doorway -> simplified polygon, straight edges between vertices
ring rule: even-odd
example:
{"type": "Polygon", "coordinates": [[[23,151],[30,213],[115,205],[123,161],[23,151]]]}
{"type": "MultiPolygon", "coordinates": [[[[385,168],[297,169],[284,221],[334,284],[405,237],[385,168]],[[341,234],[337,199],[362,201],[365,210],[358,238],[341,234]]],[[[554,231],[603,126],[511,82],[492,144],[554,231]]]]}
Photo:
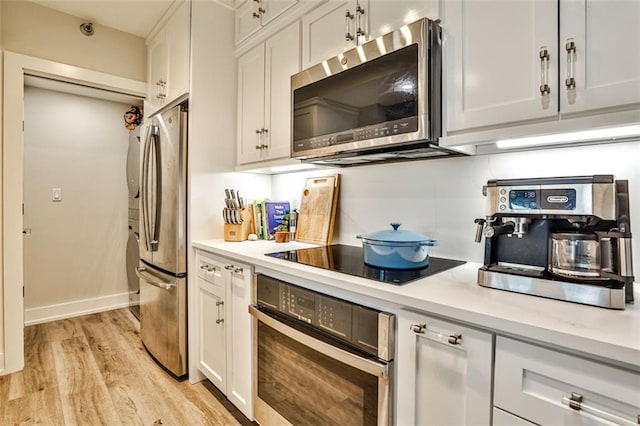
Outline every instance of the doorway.
{"type": "Polygon", "coordinates": [[[128,95],[143,99],[146,92],[146,83],[19,54],[4,51],[4,62],[2,152],[2,266],[2,293],[0,316],[0,375],[22,370],[24,363],[24,349],[23,250],[23,222],[22,213],[23,191],[23,136],[24,82],[25,74],[38,76],[128,95]]]}
{"type": "Polygon", "coordinates": [[[128,305],[129,299],[125,262],[127,239],[128,199],[126,164],[130,131],[124,127],[123,114],[132,106],[128,99],[104,99],[103,91],[83,89],[80,95],[75,85],[26,75],[24,94],[24,212],[23,221],[26,231],[24,239],[24,293],[25,325],[60,319],[128,305]]]}

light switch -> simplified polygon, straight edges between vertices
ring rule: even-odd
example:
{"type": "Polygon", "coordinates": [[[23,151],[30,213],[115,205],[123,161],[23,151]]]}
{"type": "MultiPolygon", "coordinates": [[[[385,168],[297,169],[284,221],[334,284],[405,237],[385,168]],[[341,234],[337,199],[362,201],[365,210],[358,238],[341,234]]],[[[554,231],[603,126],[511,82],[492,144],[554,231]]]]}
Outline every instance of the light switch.
{"type": "Polygon", "coordinates": [[[52,201],[57,202],[58,202],[62,201],[62,197],[61,188],[53,188],[52,191],[52,201]]]}

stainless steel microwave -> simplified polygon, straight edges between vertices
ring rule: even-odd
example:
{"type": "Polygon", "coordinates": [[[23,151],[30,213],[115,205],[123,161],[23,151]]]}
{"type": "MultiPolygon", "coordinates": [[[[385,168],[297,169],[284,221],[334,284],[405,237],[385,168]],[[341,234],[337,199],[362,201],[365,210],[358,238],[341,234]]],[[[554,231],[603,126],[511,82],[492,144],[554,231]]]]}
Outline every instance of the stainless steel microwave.
{"type": "Polygon", "coordinates": [[[296,74],[291,77],[292,99],[292,138],[291,157],[305,161],[333,165],[344,165],[435,157],[460,153],[439,147],[438,140],[441,134],[442,38],[438,22],[424,18],[345,52],[296,74]]]}

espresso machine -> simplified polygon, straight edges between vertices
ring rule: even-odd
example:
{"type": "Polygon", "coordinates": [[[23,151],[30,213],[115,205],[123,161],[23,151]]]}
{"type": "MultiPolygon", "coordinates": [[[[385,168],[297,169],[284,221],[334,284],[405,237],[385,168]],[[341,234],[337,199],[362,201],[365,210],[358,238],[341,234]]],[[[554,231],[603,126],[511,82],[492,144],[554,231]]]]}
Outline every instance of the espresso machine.
{"type": "Polygon", "coordinates": [[[633,281],[632,250],[627,180],[616,180],[611,174],[569,177],[498,180],[489,180],[483,190],[486,200],[486,217],[474,220],[477,224],[476,243],[485,237],[484,265],[478,271],[478,284],[482,286],[579,303],[616,309],[624,309],[626,303],[633,303],[633,281]]]}

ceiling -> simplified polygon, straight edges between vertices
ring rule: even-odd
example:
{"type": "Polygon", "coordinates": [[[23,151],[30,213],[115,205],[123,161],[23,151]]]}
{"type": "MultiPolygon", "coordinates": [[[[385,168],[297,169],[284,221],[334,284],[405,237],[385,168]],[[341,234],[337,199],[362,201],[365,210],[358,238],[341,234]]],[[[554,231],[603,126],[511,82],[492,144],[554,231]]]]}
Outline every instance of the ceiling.
{"type": "Polygon", "coordinates": [[[31,0],[37,4],[84,19],[93,23],[113,28],[142,37],[146,38],[174,0],[31,0]]]}

